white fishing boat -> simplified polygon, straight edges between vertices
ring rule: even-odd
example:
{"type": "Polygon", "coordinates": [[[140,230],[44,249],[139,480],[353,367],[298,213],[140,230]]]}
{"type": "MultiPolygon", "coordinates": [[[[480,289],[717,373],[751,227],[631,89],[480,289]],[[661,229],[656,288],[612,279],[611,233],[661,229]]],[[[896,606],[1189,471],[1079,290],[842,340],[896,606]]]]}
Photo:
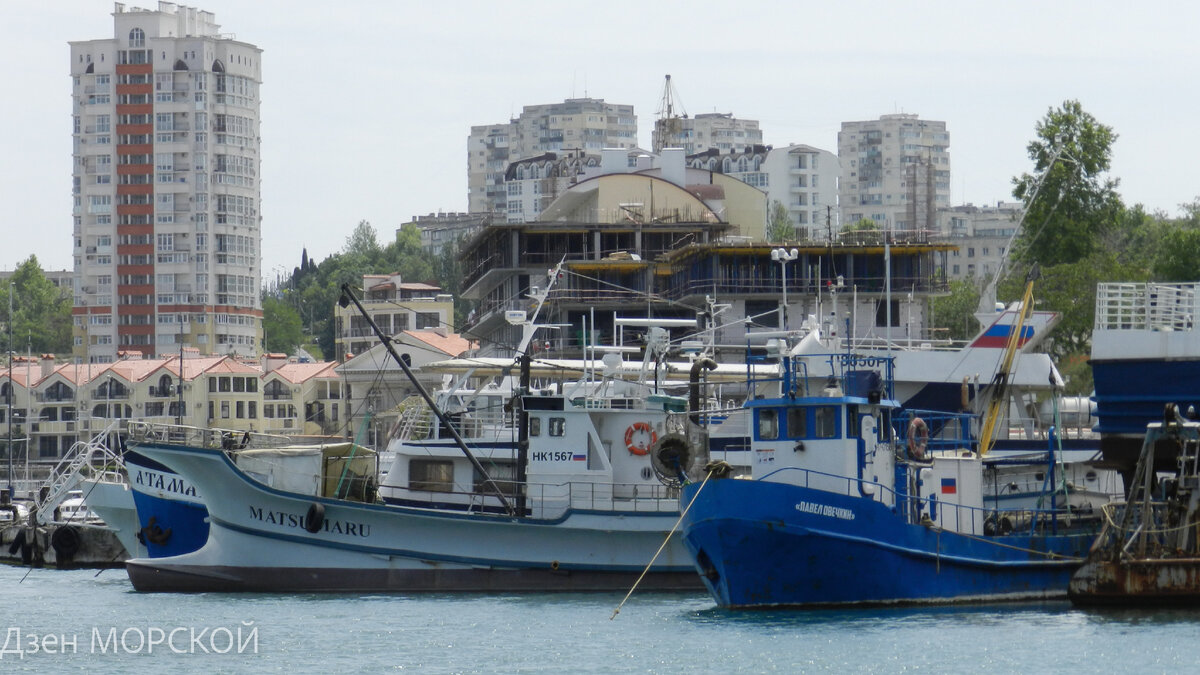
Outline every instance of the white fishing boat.
{"type": "MultiPolygon", "coordinates": [[[[683,415],[666,411],[671,401],[550,395],[525,397],[529,451],[496,450],[472,449],[484,473],[453,446],[433,439],[399,454],[382,493],[389,504],[368,503],[276,487],[239,467],[223,449],[133,436],[135,450],[187,478],[206,495],[210,521],[208,540],[198,551],[177,556],[131,560],[126,564],[135,589],[157,591],[235,590],[593,590],[623,588],[631,584],[666,537],[677,516],[677,492],[661,484],[652,469],[650,453],[686,449],[683,415]]],[[[676,542],[659,559],[644,583],[656,588],[698,588],[685,551],[676,542]]]]}
{"type": "MultiPolygon", "coordinates": [[[[177,473],[204,494],[209,514],[208,541],[198,550],[180,555],[127,561],[133,587],[148,591],[251,590],[263,591],[594,590],[627,588],[643,571],[678,518],[678,486],[704,463],[703,442],[680,397],[654,393],[655,382],[628,382],[615,377],[616,362],[613,367],[573,386],[533,391],[526,375],[516,402],[516,424],[472,418],[470,408],[447,415],[420,389],[438,422],[427,438],[403,443],[380,491],[383,503],[347,499],[327,490],[314,493],[276,484],[237,464],[228,449],[174,429],[148,427],[131,435],[131,449],[177,473]],[[478,435],[513,428],[518,437],[484,442],[478,435]],[[458,428],[472,429],[473,444],[463,440],[458,428]]],[[[648,569],[643,586],[654,588],[700,588],[684,547],[675,539],[648,569]]],[[[393,353],[393,358],[408,375],[408,366],[393,353]]]]}

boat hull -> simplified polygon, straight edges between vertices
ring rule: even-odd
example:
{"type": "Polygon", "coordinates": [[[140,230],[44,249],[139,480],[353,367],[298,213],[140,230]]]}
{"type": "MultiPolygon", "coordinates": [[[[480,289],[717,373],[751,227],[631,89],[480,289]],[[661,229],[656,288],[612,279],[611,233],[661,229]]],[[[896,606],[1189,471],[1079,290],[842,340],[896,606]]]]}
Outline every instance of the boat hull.
{"type": "Polygon", "coordinates": [[[164,465],[136,451],[125,453],[125,463],[137,512],[139,537],[147,556],[152,558],[174,556],[198,550],[207,541],[209,528],[207,509],[196,487],[164,465]]]}
{"type": "MultiPolygon", "coordinates": [[[[345,501],[281,491],[255,481],[241,471],[220,450],[152,444],[139,446],[138,452],[180,474],[204,494],[211,520],[206,543],[194,552],[169,557],[128,560],[127,569],[135,589],[145,591],[393,591],[598,590],[627,589],[647,565],[677,519],[677,511],[610,512],[571,510],[557,520],[535,520],[480,513],[474,514],[345,501]]],[[[641,586],[658,589],[698,589],[702,586],[682,545],[676,539],[665,548],[641,586]]]]}
{"type": "Polygon", "coordinates": [[[997,601],[1065,597],[1069,578],[1081,562],[1095,534],[1040,537],[1009,535],[1002,537],[966,536],[925,526],[906,524],[898,513],[875,501],[780,483],[726,479],[685,488],[683,504],[700,492],[683,521],[684,540],[711,595],[722,607],[739,608],[782,606],[804,607],[997,601]]]}
{"type": "Polygon", "coordinates": [[[84,487],[84,497],[87,508],[96,513],[115,534],[130,557],[144,556],[147,552],[137,537],[140,527],[132,491],[127,484],[90,479],[85,479],[83,483],[84,487]]]}
{"type": "Polygon", "coordinates": [[[1082,566],[1071,579],[1069,586],[1069,598],[1075,605],[1200,605],[1200,559],[1184,559],[1147,559],[1116,562],[1109,560],[1091,559],[1082,566]]]}
{"type": "Polygon", "coordinates": [[[1200,376],[1200,358],[1158,358],[1102,359],[1093,358],[1090,362],[1094,376],[1097,424],[1095,431],[1105,435],[1126,435],[1137,439],[1139,446],[1148,423],[1162,420],[1165,406],[1169,403],[1174,403],[1181,412],[1191,407],[1200,407],[1200,391],[1195,384],[1200,376]]]}

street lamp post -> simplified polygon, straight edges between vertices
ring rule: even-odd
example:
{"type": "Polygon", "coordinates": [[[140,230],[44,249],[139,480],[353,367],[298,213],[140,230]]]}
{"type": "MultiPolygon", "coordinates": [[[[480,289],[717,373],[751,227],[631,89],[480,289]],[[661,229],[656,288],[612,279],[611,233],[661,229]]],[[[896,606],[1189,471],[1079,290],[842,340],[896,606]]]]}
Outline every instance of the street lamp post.
{"type": "Polygon", "coordinates": [[[788,330],[787,311],[787,263],[797,259],[799,251],[795,248],[788,250],[781,247],[771,250],[771,259],[781,264],[782,286],[782,300],[780,310],[781,323],[784,330],[788,330]]]}

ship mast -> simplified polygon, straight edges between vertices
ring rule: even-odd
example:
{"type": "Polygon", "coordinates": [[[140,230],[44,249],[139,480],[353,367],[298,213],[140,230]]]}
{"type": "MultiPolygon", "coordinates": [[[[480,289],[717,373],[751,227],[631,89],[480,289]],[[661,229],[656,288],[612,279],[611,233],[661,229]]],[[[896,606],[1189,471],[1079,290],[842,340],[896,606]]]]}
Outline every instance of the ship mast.
{"type": "Polygon", "coordinates": [[[409,367],[396,351],[392,343],[392,338],[384,334],[353,293],[349,285],[344,283],[341,288],[340,306],[345,307],[353,303],[364,319],[371,327],[379,340],[441,423],[448,431],[474,468],[483,478],[484,484],[491,488],[507,513],[511,515],[518,515],[502,490],[471,451],[453,424],[418,380],[409,367]]]}

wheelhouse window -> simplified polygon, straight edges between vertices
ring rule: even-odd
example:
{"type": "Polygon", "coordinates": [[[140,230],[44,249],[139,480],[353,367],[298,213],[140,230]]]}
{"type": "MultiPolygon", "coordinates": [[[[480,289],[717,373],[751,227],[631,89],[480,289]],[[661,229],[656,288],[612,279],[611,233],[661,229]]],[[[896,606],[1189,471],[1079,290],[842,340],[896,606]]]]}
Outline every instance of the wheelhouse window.
{"type": "Polygon", "coordinates": [[[541,423],[542,421],[540,417],[531,416],[528,421],[529,425],[529,436],[532,437],[540,436],[541,432],[541,423]]]}
{"type": "Polygon", "coordinates": [[[549,435],[552,437],[562,437],[565,433],[565,418],[555,417],[551,417],[549,420],[549,435]]]}
{"type": "Polygon", "coordinates": [[[438,492],[452,492],[454,487],[453,478],[453,462],[448,460],[412,459],[409,465],[409,489],[414,490],[438,492]]]}
{"type": "Polygon", "coordinates": [[[789,438],[801,439],[807,437],[807,408],[799,407],[796,407],[787,409],[786,426],[786,433],[789,438]]]}
{"type": "Polygon", "coordinates": [[[832,406],[823,406],[814,409],[815,433],[815,437],[820,438],[832,438],[837,436],[837,408],[832,406]]]}
{"type": "Polygon", "coordinates": [[[758,428],[758,435],[760,440],[774,440],[778,438],[778,418],[776,409],[759,409],[758,428]]]}

